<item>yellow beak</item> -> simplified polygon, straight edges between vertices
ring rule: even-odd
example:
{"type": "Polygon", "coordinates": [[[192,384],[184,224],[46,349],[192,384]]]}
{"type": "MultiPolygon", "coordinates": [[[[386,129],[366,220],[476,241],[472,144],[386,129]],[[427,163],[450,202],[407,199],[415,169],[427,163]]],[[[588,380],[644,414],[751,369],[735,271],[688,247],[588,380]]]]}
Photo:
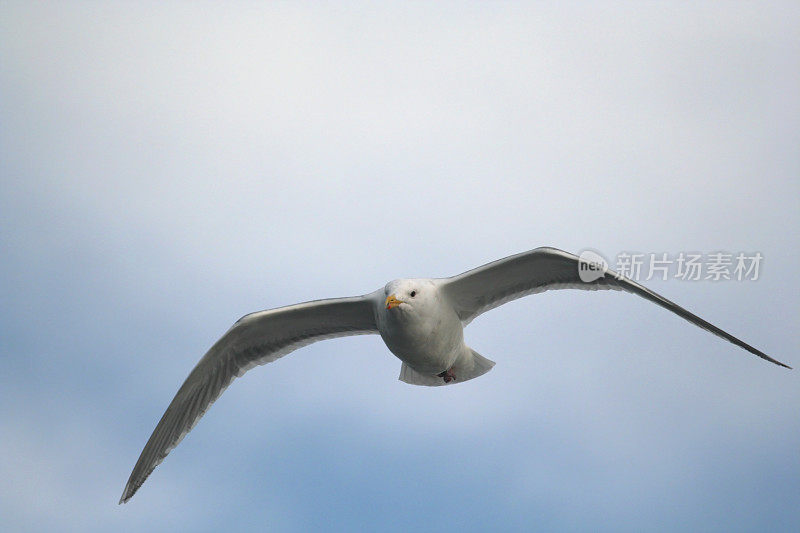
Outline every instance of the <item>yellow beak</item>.
{"type": "Polygon", "coordinates": [[[397,299],[395,295],[393,294],[389,296],[388,296],[385,303],[386,303],[386,307],[387,309],[391,309],[395,307],[397,307],[402,303],[403,303],[401,300],[397,299]]]}

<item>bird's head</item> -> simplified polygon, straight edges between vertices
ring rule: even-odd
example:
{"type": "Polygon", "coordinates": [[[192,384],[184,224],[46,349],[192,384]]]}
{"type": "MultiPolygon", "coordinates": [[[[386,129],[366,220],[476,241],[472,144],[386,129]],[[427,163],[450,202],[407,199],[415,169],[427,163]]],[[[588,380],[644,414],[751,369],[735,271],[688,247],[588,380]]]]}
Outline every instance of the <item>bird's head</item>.
{"type": "Polygon", "coordinates": [[[386,312],[393,316],[422,311],[434,305],[438,298],[435,286],[431,280],[421,279],[402,279],[392,281],[385,286],[384,293],[384,304],[386,312]]]}

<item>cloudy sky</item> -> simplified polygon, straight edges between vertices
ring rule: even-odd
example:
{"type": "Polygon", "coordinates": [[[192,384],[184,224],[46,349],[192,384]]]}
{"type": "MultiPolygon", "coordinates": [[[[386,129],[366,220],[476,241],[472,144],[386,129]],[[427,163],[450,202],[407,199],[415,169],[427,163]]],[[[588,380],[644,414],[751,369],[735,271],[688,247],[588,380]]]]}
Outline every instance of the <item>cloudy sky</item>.
{"type": "Polygon", "coordinates": [[[238,379],[125,506],[116,503],[145,441],[184,378],[205,350],[243,313],[306,300],[365,293],[401,276],[449,276],[497,258],[547,244],[575,252],[591,247],[612,259],[619,253],[760,252],[764,258],[758,281],[646,281],[647,285],[790,365],[799,366],[800,293],[794,288],[800,256],[800,8],[788,3],[601,3],[225,3],[2,2],[0,15],[0,522],[5,530],[116,531],[235,530],[532,530],[797,530],[800,514],[800,375],[765,362],[627,293],[556,291],[516,301],[477,319],[465,333],[469,345],[499,364],[486,376],[454,387],[422,388],[398,382],[399,363],[374,335],[318,343],[238,379]]]}

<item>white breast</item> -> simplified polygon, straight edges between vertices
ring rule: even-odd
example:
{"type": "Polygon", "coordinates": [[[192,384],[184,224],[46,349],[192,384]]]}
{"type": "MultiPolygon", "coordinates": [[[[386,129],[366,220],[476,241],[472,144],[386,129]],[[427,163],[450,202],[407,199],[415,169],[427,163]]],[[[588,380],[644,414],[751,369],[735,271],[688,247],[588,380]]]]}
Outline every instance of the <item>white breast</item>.
{"type": "Polygon", "coordinates": [[[452,308],[437,298],[419,305],[402,304],[399,308],[388,310],[383,309],[379,314],[378,327],[380,334],[390,351],[420,373],[435,375],[450,368],[464,347],[462,323],[452,308]]]}

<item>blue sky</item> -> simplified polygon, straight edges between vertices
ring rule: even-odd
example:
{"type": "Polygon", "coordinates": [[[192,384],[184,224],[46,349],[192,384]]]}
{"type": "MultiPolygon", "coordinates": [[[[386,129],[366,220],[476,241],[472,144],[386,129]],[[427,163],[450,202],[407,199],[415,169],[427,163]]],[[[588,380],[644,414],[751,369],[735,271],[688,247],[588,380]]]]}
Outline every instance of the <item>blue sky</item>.
{"type": "Polygon", "coordinates": [[[248,312],[312,299],[366,293],[397,277],[452,275],[494,259],[546,244],[576,252],[588,247],[612,257],[619,252],[759,251],[765,259],[756,282],[650,281],[645,284],[777,358],[797,367],[800,296],[793,288],[800,257],[800,99],[800,10],[794,3],[673,4],[349,3],[200,4],[3,2],[0,19],[0,526],[10,531],[341,530],[609,530],[795,531],[800,523],[800,383],[797,372],[772,366],[636,297],[627,294],[556,291],[512,302],[477,319],[465,332],[469,345],[499,364],[487,375],[459,386],[427,389],[398,382],[399,363],[374,335],[314,344],[237,380],[125,507],[116,503],[140,450],[173,395],[199,357],[237,318],[248,312]]]}

